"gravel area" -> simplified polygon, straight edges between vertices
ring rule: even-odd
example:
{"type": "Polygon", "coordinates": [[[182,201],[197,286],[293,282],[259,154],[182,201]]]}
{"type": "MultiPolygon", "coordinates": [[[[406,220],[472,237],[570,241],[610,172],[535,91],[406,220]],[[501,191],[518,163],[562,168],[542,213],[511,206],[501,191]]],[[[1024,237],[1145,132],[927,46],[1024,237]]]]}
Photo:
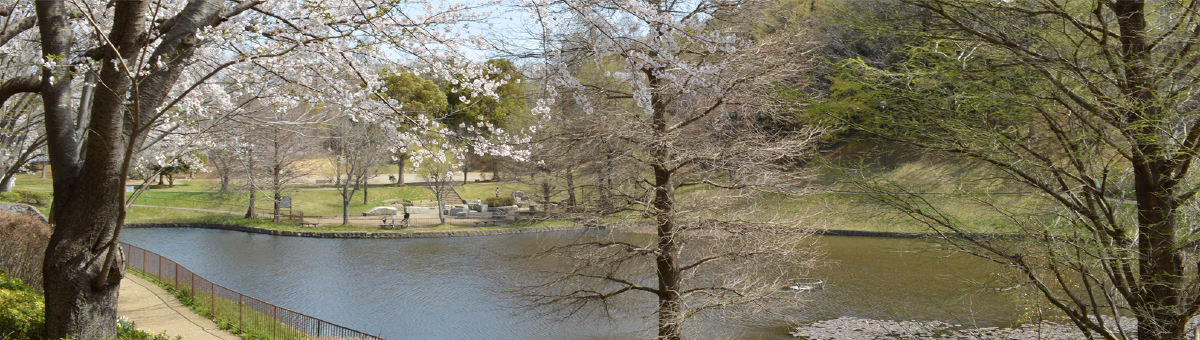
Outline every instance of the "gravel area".
{"type": "MultiPolygon", "coordinates": [[[[1037,324],[1023,325],[1019,328],[999,328],[995,327],[971,328],[939,321],[908,321],[876,320],[846,317],[836,319],[817,322],[811,325],[798,328],[790,334],[797,338],[812,340],[838,340],[842,339],[857,340],[917,340],[951,340],[998,339],[1009,340],[1041,339],[1048,340],[1072,340],[1086,338],[1074,325],[1045,322],[1037,324]]],[[[1123,318],[1120,323],[1133,334],[1137,323],[1133,318],[1123,318]]]]}

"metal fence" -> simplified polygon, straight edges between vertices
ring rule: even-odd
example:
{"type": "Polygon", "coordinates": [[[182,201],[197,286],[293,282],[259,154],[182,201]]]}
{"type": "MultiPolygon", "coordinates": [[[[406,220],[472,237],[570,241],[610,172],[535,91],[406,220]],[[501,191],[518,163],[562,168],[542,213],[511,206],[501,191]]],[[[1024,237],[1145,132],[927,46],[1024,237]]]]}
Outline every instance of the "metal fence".
{"type": "Polygon", "coordinates": [[[122,242],[127,268],[135,269],[161,282],[174,288],[181,299],[190,300],[204,316],[208,317],[237,329],[244,333],[245,338],[255,338],[271,340],[303,340],[317,337],[382,340],[382,338],[344,327],[272,304],[240,293],[212,282],[194,273],[175,262],[160,255],[132,245],[122,242]]]}

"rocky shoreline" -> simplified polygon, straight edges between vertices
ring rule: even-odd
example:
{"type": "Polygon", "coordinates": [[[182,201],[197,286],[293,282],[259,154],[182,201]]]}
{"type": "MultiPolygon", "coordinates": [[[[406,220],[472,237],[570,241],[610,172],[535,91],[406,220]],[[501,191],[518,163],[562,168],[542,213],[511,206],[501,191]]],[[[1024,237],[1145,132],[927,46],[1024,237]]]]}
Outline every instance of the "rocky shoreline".
{"type": "MultiPolygon", "coordinates": [[[[1021,339],[1069,340],[1086,338],[1080,330],[1072,325],[1050,322],[1022,325],[1018,328],[1004,328],[994,327],[972,328],[940,321],[909,321],[875,320],[850,317],[841,318],[816,322],[810,325],[797,328],[790,333],[793,337],[811,340],[876,340],[891,339],[914,340],[1021,339]]],[[[1136,320],[1129,318],[1122,318],[1121,327],[1130,332],[1136,332],[1136,320]]]]}

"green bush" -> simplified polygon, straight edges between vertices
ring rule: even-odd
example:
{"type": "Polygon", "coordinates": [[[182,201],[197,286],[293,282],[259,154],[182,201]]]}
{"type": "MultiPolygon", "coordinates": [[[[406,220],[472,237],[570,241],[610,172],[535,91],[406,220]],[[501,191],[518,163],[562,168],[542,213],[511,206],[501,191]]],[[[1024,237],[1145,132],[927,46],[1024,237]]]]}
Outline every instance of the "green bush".
{"type": "Polygon", "coordinates": [[[483,202],[490,207],[499,206],[510,206],[515,205],[515,199],[512,197],[488,197],[483,199],[483,202]]]}
{"type": "Polygon", "coordinates": [[[137,329],[134,323],[123,317],[119,317],[117,321],[117,340],[181,340],[182,336],[178,336],[173,339],[162,333],[156,334],[137,329]]]}
{"type": "Polygon", "coordinates": [[[44,327],[44,299],[42,295],[19,279],[8,276],[7,272],[0,271],[0,337],[14,340],[23,339],[41,339],[44,327]]]}
{"type": "Polygon", "coordinates": [[[38,191],[18,189],[13,191],[0,193],[0,201],[27,204],[41,208],[49,207],[52,197],[50,193],[38,191]]]}
{"type": "MultiPolygon", "coordinates": [[[[7,272],[0,270],[0,339],[13,340],[43,340],[44,322],[44,297],[31,287],[25,284],[22,280],[8,276],[7,272]]],[[[170,338],[164,334],[153,334],[137,329],[133,323],[123,317],[116,319],[117,333],[116,340],[181,340],[181,337],[170,338]]]]}

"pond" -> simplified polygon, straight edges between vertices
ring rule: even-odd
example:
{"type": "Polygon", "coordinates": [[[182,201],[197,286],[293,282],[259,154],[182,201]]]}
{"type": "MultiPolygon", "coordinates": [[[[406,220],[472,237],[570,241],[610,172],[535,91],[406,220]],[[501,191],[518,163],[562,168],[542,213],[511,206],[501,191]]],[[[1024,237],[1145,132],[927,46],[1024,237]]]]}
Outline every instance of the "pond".
{"type": "MultiPolygon", "coordinates": [[[[220,230],[192,229],[132,228],[122,233],[124,241],[160,254],[217,283],[266,301],[347,327],[393,339],[638,339],[647,337],[637,331],[648,326],[649,319],[633,318],[612,319],[597,317],[563,322],[538,318],[501,307],[508,300],[496,294],[494,278],[537,270],[538,264],[519,261],[504,255],[577,239],[581,232],[417,239],[325,239],[273,236],[220,230]]],[[[813,271],[812,276],[826,280],[825,289],[806,293],[808,300],[795,317],[802,321],[816,321],[848,316],[873,319],[914,320],[937,320],[983,327],[1014,325],[1017,312],[1013,297],[996,292],[995,273],[1000,267],[982,260],[942,250],[935,243],[909,239],[828,236],[821,239],[829,264],[813,271]]],[[[720,330],[733,338],[790,339],[788,325],[747,324],[704,328],[720,330]]],[[[615,234],[619,237],[637,238],[645,235],[615,234]]]]}

